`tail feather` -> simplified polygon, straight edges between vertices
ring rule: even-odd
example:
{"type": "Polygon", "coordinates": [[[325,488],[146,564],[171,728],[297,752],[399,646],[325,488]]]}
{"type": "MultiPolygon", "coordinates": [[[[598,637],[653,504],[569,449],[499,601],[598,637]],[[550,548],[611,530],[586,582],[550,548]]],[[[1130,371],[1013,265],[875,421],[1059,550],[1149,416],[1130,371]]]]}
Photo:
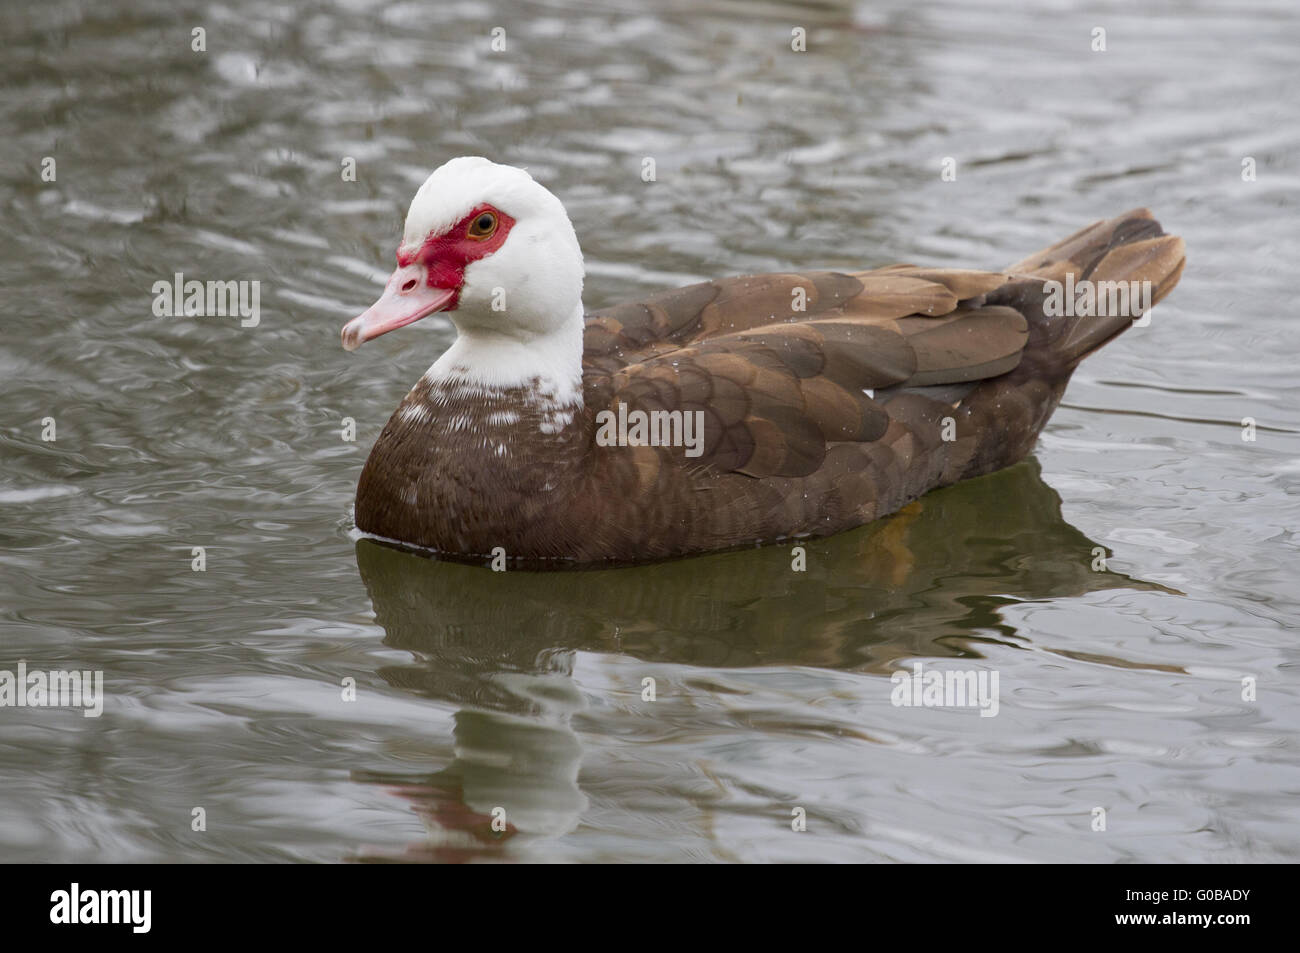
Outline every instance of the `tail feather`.
{"type": "MultiPolygon", "coordinates": [[[[1094,289],[1109,283],[1149,283],[1151,306],[1162,299],[1177,285],[1185,263],[1185,247],[1182,238],[1165,234],[1148,209],[1142,208],[1089,225],[1063,240],[1007,268],[1008,273],[1080,287],[1082,282],[1092,282],[1094,289]]],[[[1141,296],[1128,300],[1128,309],[1118,314],[1044,314],[1045,335],[1057,362],[1069,368],[1131,325],[1132,321],[1148,310],[1141,296]]]]}

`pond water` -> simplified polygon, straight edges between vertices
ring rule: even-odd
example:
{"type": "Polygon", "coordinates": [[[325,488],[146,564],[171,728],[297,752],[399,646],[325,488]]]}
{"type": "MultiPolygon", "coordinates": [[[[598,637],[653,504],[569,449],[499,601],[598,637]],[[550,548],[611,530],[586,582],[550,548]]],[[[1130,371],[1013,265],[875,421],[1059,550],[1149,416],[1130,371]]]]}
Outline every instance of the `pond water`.
{"type": "Polygon", "coordinates": [[[887,3],[513,2],[52,0],[4,5],[0,95],[0,327],[0,669],[102,670],[103,716],[56,708],[0,707],[0,861],[1300,861],[1299,396],[1292,275],[1300,250],[1300,17],[1292,2],[997,2],[887,3]],[[891,519],[807,547],[805,573],[782,546],[629,569],[541,575],[435,562],[358,538],[348,512],[364,455],[399,399],[451,338],[436,320],[345,354],[338,328],[378,295],[413,191],[433,167],[460,153],[526,166],[565,201],[585,250],[589,308],[695,280],[744,272],[915,263],[998,268],[1101,217],[1145,204],[1189,246],[1183,283],[1153,316],[1083,364],[1031,461],[927,497],[891,519]],[[999,711],[894,706],[890,674],[913,666],[999,673],[999,711]],[[154,316],[152,287],[179,272],[188,278],[260,282],[260,320],[154,316]]]}

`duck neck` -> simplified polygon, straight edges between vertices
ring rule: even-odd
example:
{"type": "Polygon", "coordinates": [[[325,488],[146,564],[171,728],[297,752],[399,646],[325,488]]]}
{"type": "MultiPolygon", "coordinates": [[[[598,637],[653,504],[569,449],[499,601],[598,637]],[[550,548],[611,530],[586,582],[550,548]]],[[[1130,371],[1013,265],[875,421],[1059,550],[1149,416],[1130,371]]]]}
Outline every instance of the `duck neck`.
{"type": "Polygon", "coordinates": [[[582,407],[582,369],[584,310],[580,302],[563,323],[544,332],[531,333],[504,333],[477,325],[458,326],[458,337],[449,349],[429,368],[423,379],[433,390],[489,398],[512,392],[525,391],[540,405],[577,411],[582,407]]]}

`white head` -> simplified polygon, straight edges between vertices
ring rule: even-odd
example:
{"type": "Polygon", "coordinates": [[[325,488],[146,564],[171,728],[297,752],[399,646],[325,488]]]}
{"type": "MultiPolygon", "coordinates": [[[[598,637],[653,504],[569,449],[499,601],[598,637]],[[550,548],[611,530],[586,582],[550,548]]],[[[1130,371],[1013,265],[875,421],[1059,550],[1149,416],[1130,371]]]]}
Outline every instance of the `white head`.
{"type": "MultiPolygon", "coordinates": [[[[403,239],[397,253],[398,265],[378,302],[343,328],[343,346],[351,351],[368,340],[438,312],[447,312],[461,335],[452,350],[475,350],[478,364],[503,360],[517,364],[522,348],[572,350],[575,327],[577,353],[571,357],[580,365],[581,352],[583,261],[576,235],[561,202],[523,170],[477,157],[461,157],[450,160],[433,172],[415,195],[407,215],[403,239]]],[[[525,375],[524,368],[476,367],[473,377],[508,384],[525,375]]]]}

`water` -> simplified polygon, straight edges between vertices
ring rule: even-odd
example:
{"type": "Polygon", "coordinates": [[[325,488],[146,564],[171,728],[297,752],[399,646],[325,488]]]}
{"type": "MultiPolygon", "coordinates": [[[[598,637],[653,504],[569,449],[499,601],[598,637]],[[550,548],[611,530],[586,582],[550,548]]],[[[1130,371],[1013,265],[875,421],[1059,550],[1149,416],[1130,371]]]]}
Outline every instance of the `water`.
{"type": "Polygon", "coordinates": [[[52,2],[5,4],[0,180],[3,331],[0,341],[0,667],[102,669],[108,696],[102,718],[56,709],[0,708],[0,859],[13,861],[680,860],[1266,861],[1300,859],[1296,586],[1300,412],[1292,292],[1300,185],[1300,20],[1291,3],[1060,3],[800,4],[722,2],[587,4],[327,2],[52,2]],[[345,355],[337,329],[378,295],[411,193],[437,163],[468,152],[527,167],[566,201],[587,254],[589,307],[724,273],[910,262],[999,267],[1102,216],[1146,204],[1189,245],[1184,281],[1153,317],[1083,365],[1031,462],[930,496],[890,520],[808,546],[806,574],[781,547],[618,571],[537,576],[431,562],[354,538],[348,512],[361,462],[394,405],[450,338],[434,320],[345,355]],[[889,673],[913,663],[1000,673],[999,713],[894,707],[889,673]],[[179,271],[192,278],[261,281],[261,320],[154,317],[151,286],[179,271]],[[792,27],[807,29],[807,53],[790,51],[792,27]],[[491,831],[492,808],[505,807],[510,831],[491,831]],[[489,50],[494,26],[506,28],[506,51],[489,50]],[[195,546],[206,547],[206,573],[190,569],[195,546]],[[1089,49],[1096,26],[1107,30],[1107,51],[1089,49]],[[657,182],[641,181],[644,157],[655,158],[657,182]]]}

